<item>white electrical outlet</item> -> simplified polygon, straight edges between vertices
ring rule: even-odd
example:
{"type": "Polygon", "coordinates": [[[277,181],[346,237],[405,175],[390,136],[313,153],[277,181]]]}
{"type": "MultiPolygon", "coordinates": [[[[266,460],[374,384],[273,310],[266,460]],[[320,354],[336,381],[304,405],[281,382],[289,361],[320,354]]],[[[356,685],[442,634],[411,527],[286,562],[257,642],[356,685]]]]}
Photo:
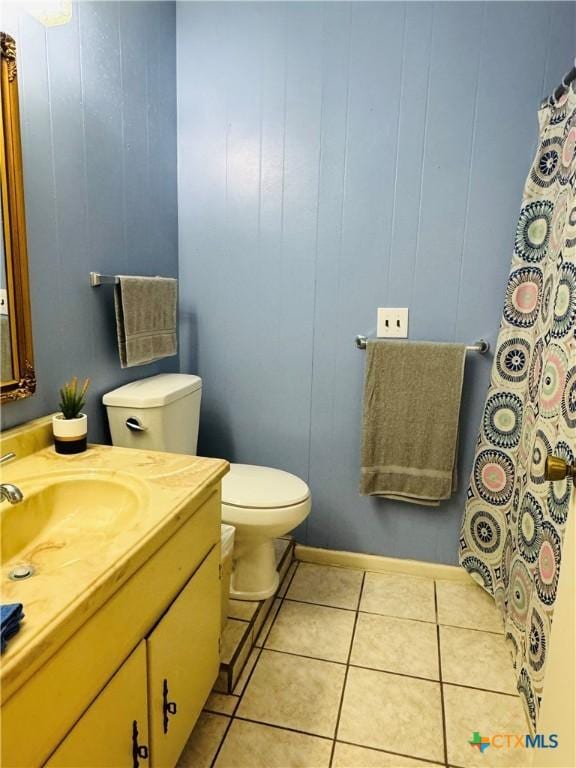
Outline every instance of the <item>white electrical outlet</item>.
{"type": "Polygon", "coordinates": [[[8,306],[7,289],[0,289],[0,315],[8,315],[8,306]]]}
{"type": "Polygon", "coordinates": [[[378,308],[377,313],[377,336],[381,338],[408,338],[408,308],[378,308]]]}

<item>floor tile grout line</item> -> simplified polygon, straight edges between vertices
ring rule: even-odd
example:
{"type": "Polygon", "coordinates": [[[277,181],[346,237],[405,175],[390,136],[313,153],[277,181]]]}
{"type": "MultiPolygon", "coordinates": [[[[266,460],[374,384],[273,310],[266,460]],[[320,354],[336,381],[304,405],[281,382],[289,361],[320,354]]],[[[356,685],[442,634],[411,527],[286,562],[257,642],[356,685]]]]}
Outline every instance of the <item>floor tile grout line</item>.
{"type": "Polygon", "coordinates": [[[473,690],[485,692],[501,696],[505,696],[516,699],[520,698],[520,693],[510,693],[508,692],[495,690],[490,688],[482,688],[466,684],[461,683],[457,683],[449,681],[443,680],[442,683],[443,687],[447,687],[462,688],[468,690],[473,690]]]}
{"type": "MultiPolygon", "coordinates": [[[[415,675],[405,672],[401,672],[385,669],[367,666],[357,663],[340,661],[332,659],[323,658],[300,653],[262,646],[260,650],[265,650],[271,653],[280,654],[298,658],[308,659],[314,661],[341,666],[347,666],[357,669],[362,669],[373,672],[438,684],[441,682],[439,678],[432,678],[415,675]]],[[[513,694],[501,691],[448,681],[444,681],[442,685],[471,690],[477,690],[494,694],[507,696],[513,698],[518,698],[519,694],[513,694]]],[[[356,629],[356,621],[354,627],[354,634],[356,629]]],[[[238,694],[229,694],[234,695],[238,696],[238,694]]]]}
{"type": "MultiPolygon", "coordinates": [[[[213,768],[216,762],[222,747],[227,737],[229,731],[236,716],[231,715],[225,729],[224,730],[221,738],[215,753],[210,764],[210,768],[213,768]]],[[[238,705],[237,703],[236,708],[237,710],[238,705]]]]}
{"type": "MultiPolygon", "coordinates": [[[[210,768],[214,768],[219,755],[232,725],[235,719],[243,719],[237,717],[237,713],[243,698],[244,694],[247,689],[264,649],[263,645],[258,648],[258,656],[250,672],[231,716],[212,760],[210,764],[210,768]]],[[[267,632],[267,637],[277,617],[276,613],[267,632]]],[[[290,577],[290,584],[298,569],[298,564],[290,577]]],[[[271,605],[270,611],[273,611],[275,599],[271,605]]],[[[279,610],[285,597],[281,597],[279,610]]],[[[289,569],[292,563],[290,563],[285,578],[288,577],[289,569]]],[[[268,617],[266,617],[260,631],[264,628],[264,625],[268,617]]],[[[258,647],[254,645],[253,649],[258,647]]],[[[291,586],[288,584],[287,589],[291,586]]],[[[281,588],[282,583],[279,588],[281,588]]]]}
{"type": "Polygon", "coordinates": [[[354,622],[346,664],[345,671],[337,716],[336,721],[332,746],[329,763],[329,768],[332,768],[338,733],[346,688],[355,636],[359,613],[359,607],[361,602],[366,575],[365,570],[362,576],[356,608],[354,622]]]}
{"type": "Polygon", "coordinates": [[[474,627],[464,626],[452,624],[448,624],[443,622],[438,621],[437,624],[441,627],[447,627],[451,629],[457,629],[461,630],[485,633],[498,636],[504,638],[505,634],[503,630],[501,631],[492,630],[474,627]]]}
{"type": "Polygon", "coordinates": [[[275,723],[258,720],[244,716],[237,716],[233,719],[243,722],[251,723],[297,734],[316,738],[331,742],[334,741],[332,737],[323,735],[309,731],[305,731],[289,726],[282,725],[275,723]]]}
{"type": "Polygon", "coordinates": [[[297,599],[290,597],[285,597],[286,601],[294,603],[301,605],[310,606],[314,606],[316,607],[342,611],[350,613],[356,613],[359,611],[355,608],[351,608],[323,603],[297,599]]]}
{"type": "Polygon", "coordinates": [[[376,611],[368,611],[364,609],[346,608],[341,606],[331,605],[310,600],[296,599],[292,597],[285,597],[290,602],[294,602],[307,605],[315,605],[321,607],[332,608],[347,611],[352,613],[357,612],[377,616],[382,616],[388,618],[393,618],[405,621],[412,621],[427,624],[445,626],[450,628],[468,631],[482,632],[499,636],[504,637],[504,631],[498,631],[475,627],[464,626],[439,622],[435,620],[429,620],[412,617],[400,616],[396,614],[375,612],[376,611]]]}
{"type": "Polygon", "coordinates": [[[393,755],[395,756],[407,758],[424,762],[434,766],[443,766],[443,763],[427,758],[416,756],[412,754],[396,752],[395,751],[383,749],[378,747],[370,746],[347,740],[340,739],[336,741],[339,743],[344,744],[378,752],[380,753],[393,755]]]}
{"type": "Polygon", "coordinates": [[[440,641],[440,626],[438,623],[438,598],[436,585],[436,581],[434,581],[434,600],[436,619],[437,652],[438,654],[438,671],[440,687],[440,696],[442,723],[444,758],[444,763],[448,765],[448,745],[447,736],[446,717],[444,697],[444,688],[442,678],[442,665],[440,641]]]}

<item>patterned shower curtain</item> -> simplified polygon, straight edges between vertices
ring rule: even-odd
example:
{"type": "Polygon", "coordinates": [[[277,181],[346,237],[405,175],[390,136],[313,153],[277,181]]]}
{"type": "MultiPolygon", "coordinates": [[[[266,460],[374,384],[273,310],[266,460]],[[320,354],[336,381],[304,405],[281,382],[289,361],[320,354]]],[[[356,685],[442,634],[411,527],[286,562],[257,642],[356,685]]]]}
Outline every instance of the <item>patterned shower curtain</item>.
{"type": "Polygon", "coordinates": [[[573,462],[576,443],[576,95],[575,85],[557,102],[543,106],[539,111],[540,143],[526,183],[515,239],[514,250],[494,362],[474,460],[460,540],[460,563],[495,599],[503,615],[506,638],[513,655],[518,684],[532,727],[536,729],[562,554],[562,543],[573,488],[571,482],[546,482],[543,475],[546,456],[553,454],[573,462]]]}

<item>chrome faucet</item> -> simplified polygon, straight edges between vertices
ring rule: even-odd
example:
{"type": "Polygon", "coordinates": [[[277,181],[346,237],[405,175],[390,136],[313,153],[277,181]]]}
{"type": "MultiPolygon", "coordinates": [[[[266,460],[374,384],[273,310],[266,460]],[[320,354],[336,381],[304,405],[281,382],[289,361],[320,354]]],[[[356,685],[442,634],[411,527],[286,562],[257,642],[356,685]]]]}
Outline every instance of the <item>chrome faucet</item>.
{"type": "MultiPolygon", "coordinates": [[[[24,497],[20,489],[16,486],[10,483],[0,484],[0,502],[6,500],[11,504],[16,504],[22,501],[24,497]]],[[[0,457],[0,464],[15,458],[15,454],[11,452],[0,457]]]]}
{"type": "Polygon", "coordinates": [[[7,482],[6,484],[0,484],[0,502],[6,500],[12,504],[16,504],[22,501],[24,497],[20,489],[16,486],[7,482]]]}

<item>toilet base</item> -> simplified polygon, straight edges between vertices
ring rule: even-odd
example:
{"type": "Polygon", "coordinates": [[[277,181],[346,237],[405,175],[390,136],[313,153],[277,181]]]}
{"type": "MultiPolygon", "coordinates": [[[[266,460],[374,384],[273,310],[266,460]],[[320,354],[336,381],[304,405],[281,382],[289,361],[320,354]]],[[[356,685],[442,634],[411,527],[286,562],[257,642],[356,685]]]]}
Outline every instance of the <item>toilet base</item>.
{"type": "Polygon", "coordinates": [[[275,594],[279,585],[279,577],[276,568],[276,561],[274,543],[272,539],[243,539],[237,536],[235,543],[233,569],[231,580],[230,597],[237,600],[254,601],[264,600],[275,594]]]}

